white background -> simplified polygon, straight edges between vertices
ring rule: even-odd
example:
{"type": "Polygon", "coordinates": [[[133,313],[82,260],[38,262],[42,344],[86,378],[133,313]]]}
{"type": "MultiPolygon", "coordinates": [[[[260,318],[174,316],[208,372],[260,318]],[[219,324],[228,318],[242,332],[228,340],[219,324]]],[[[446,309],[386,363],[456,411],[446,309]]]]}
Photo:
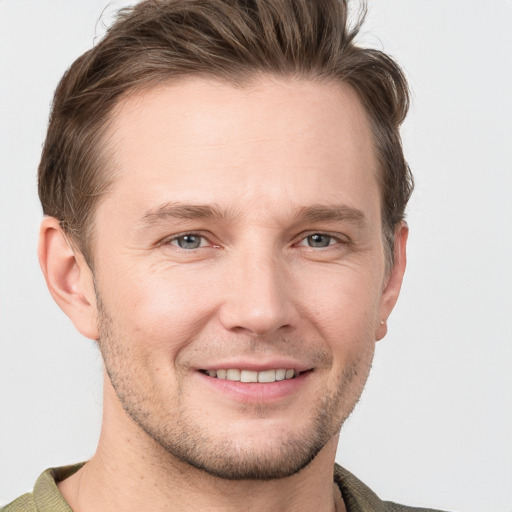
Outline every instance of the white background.
{"type": "MultiPolygon", "coordinates": [[[[512,4],[511,0],[370,0],[370,13],[362,34],[365,41],[392,54],[406,69],[413,91],[412,111],[403,131],[405,148],[418,183],[409,211],[410,237],[409,264],[402,296],[391,319],[389,336],[378,345],[373,372],[360,404],[344,428],[337,459],[386,499],[465,512],[512,512],[512,4]]],[[[92,455],[98,437],[101,406],[101,362],[93,343],[80,337],[48,295],[35,257],[37,230],[41,214],[36,192],[36,171],[53,90],[65,69],[102,34],[115,9],[127,2],[110,2],[99,22],[106,0],[0,0],[0,504],[29,489],[44,468],[84,460],[92,455]]]]}

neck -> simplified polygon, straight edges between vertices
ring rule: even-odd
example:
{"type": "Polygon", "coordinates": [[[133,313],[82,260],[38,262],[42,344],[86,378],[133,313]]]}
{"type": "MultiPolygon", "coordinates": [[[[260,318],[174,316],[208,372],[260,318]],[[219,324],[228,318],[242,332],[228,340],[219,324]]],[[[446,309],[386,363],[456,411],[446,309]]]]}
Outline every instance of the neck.
{"type": "Polygon", "coordinates": [[[344,510],[339,492],[333,485],[333,467],[338,437],[332,438],[308,466],[295,475],[274,480],[227,480],[210,475],[183,462],[166,452],[150,438],[126,415],[117,401],[111,394],[114,390],[106,389],[103,424],[97,451],[90,461],[78,472],[59,484],[59,490],[75,512],[87,512],[97,510],[105,512],[121,510],[128,512],[144,509],[151,503],[151,509],[156,512],[169,512],[187,510],[221,511],[225,512],[266,510],[270,512],[295,512],[315,510],[329,512],[344,510]]]}

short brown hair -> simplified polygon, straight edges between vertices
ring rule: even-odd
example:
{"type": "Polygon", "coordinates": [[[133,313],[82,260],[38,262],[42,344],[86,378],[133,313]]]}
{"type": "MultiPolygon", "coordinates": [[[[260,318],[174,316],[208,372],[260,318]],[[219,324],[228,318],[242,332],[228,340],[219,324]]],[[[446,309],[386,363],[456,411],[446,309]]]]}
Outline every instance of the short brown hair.
{"type": "Polygon", "coordinates": [[[117,19],[100,43],[77,59],[66,72],[56,90],[48,131],[39,168],[39,193],[45,215],[55,216],[91,264],[91,240],[93,233],[93,214],[98,201],[113,183],[113,173],[108,173],[108,153],[105,149],[104,135],[113,109],[123,95],[163,82],[193,75],[213,77],[239,84],[260,73],[347,83],[357,92],[369,116],[381,172],[379,178],[381,190],[383,230],[388,257],[392,260],[394,228],[404,217],[405,208],[413,188],[412,176],[403,155],[399,127],[407,113],[409,102],[407,82],[399,66],[383,52],[358,46],[353,42],[365,15],[360,15],[357,23],[350,25],[347,0],[146,0],[133,7],[119,11],[117,19]]]}

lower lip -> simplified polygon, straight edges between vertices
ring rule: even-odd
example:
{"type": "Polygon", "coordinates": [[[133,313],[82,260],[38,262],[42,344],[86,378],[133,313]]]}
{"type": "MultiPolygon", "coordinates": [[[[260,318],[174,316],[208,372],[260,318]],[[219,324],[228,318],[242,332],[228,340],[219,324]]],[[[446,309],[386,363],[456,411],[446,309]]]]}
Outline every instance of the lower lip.
{"type": "Polygon", "coordinates": [[[306,382],[312,372],[307,371],[292,379],[287,379],[270,383],[246,383],[238,381],[233,381],[211,377],[201,372],[195,372],[202,379],[203,383],[218,393],[236,401],[246,403],[270,403],[279,401],[287,398],[298,392],[306,382]]]}

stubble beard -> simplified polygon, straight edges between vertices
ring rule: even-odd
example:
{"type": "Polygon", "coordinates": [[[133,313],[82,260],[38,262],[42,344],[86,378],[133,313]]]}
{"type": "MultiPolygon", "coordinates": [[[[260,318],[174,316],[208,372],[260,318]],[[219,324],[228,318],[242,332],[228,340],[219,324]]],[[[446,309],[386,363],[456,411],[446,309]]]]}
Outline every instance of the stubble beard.
{"type": "MultiPolygon", "coordinates": [[[[301,432],[282,432],[275,438],[267,439],[267,444],[255,446],[243,435],[233,436],[230,425],[226,426],[226,435],[212,435],[183,404],[179,400],[171,405],[159,403],[155,399],[158,395],[148,372],[137,360],[130,348],[116,333],[115,325],[97,294],[98,314],[100,335],[98,341],[108,376],[123,409],[138,427],[156,444],[158,463],[162,464],[166,460],[175,461],[203,471],[212,476],[230,480],[267,480],[283,478],[296,474],[310,464],[330,439],[338,434],[359,399],[370,370],[373,353],[370,349],[358,359],[347,364],[339,377],[338,385],[334,392],[313,404],[314,409],[303,412],[311,418],[301,432]]],[[[251,433],[261,441],[261,431],[251,433]]],[[[260,406],[261,415],[265,415],[264,406],[260,406]]]]}

